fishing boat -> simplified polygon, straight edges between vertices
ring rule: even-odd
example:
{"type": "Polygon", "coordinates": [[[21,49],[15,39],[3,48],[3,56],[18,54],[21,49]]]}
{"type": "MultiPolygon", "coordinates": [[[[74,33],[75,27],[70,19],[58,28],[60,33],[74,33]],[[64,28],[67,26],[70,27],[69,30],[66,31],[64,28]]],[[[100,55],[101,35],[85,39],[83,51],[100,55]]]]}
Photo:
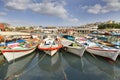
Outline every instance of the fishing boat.
{"type": "Polygon", "coordinates": [[[83,46],[76,43],[72,43],[71,45],[65,45],[63,44],[64,49],[63,47],[63,49],[68,52],[72,53],[78,56],[82,57],[86,48],[83,46]]]}
{"type": "MultiPolygon", "coordinates": [[[[83,45],[86,47],[86,51],[90,53],[91,54],[92,54],[104,57],[108,58],[114,61],[115,61],[120,53],[120,50],[116,48],[103,45],[96,42],[95,42],[88,40],[87,39],[86,43],[82,44],[83,45]]],[[[79,43],[80,43],[80,42],[79,41],[79,43]]]]}
{"type": "Polygon", "coordinates": [[[70,35],[63,35],[62,37],[69,40],[74,41],[75,37],[70,35]]]}
{"type": "Polygon", "coordinates": [[[0,44],[0,53],[1,55],[1,50],[5,49],[9,44],[20,43],[24,43],[26,41],[24,39],[18,38],[14,38],[10,36],[11,37],[6,37],[6,39],[3,39],[0,44]]]}
{"type": "Polygon", "coordinates": [[[111,43],[114,44],[116,46],[120,46],[120,41],[115,41],[111,43]]]}
{"type": "Polygon", "coordinates": [[[39,45],[38,48],[40,50],[42,50],[47,54],[51,56],[53,56],[61,47],[62,49],[62,45],[61,42],[57,39],[50,37],[46,37],[48,38],[43,39],[39,45]]]}
{"type": "Polygon", "coordinates": [[[101,43],[100,44],[112,47],[116,46],[110,42],[106,41],[100,41],[97,43],[101,43]]]}
{"type": "Polygon", "coordinates": [[[110,47],[101,45],[102,46],[95,46],[87,47],[86,50],[88,52],[92,54],[93,54],[104,57],[108,58],[114,61],[116,60],[120,52],[120,50],[110,47]]]}
{"type": "Polygon", "coordinates": [[[63,38],[60,39],[62,45],[67,46],[75,42],[70,40],[63,38]]]}
{"type": "Polygon", "coordinates": [[[114,36],[120,36],[120,33],[118,32],[112,32],[111,35],[114,36]]]}
{"type": "MultiPolygon", "coordinates": [[[[61,42],[63,46],[63,49],[68,52],[72,53],[78,56],[82,57],[84,53],[86,47],[74,41],[64,38],[60,40],[62,41],[61,42]]],[[[70,37],[71,37],[71,36],[70,35],[70,37]]],[[[75,41],[75,38],[74,39],[75,41]]]]}
{"type": "Polygon", "coordinates": [[[31,53],[35,50],[38,45],[38,43],[34,41],[32,42],[19,43],[15,42],[17,43],[13,43],[8,45],[7,46],[5,49],[1,50],[2,54],[3,54],[9,63],[11,61],[17,59],[23,56],[27,55],[31,53]]]}
{"type": "Polygon", "coordinates": [[[98,44],[90,40],[81,40],[77,38],[76,37],[75,42],[76,42],[86,47],[86,48],[89,47],[93,46],[97,46],[98,44]]]}
{"type": "Polygon", "coordinates": [[[77,43],[85,45],[83,44],[87,43],[87,39],[83,37],[75,37],[75,42],[79,42],[77,43]]]}

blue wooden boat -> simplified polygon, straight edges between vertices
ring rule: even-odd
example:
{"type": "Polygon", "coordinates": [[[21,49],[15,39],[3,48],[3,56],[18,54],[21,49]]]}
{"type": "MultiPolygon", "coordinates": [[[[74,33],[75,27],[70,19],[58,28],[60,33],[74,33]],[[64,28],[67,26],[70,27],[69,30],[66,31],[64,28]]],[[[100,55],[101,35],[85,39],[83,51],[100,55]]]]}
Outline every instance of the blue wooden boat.
{"type": "Polygon", "coordinates": [[[75,39],[75,37],[73,36],[67,35],[63,35],[62,37],[72,41],[76,40],[75,39]]]}

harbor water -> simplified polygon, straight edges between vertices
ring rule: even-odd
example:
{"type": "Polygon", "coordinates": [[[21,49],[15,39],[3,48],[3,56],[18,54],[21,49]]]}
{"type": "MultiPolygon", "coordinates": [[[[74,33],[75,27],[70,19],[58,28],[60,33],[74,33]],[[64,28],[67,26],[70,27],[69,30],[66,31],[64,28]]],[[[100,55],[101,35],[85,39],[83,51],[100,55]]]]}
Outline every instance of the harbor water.
{"type": "MultiPolygon", "coordinates": [[[[8,63],[2,54],[1,56],[0,54],[0,80],[120,80],[120,58],[119,56],[115,62],[113,62],[105,58],[99,56],[95,56],[89,53],[85,52],[82,58],[71,53],[60,50],[53,56],[52,57],[46,54],[42,51],[37,50],[35,51],[29,55],[25,56],[21,58],[8,63]]],[[[119,37],[107,36],[109,42],[110,41],[119,41],[120,38],[119,37]]]]}
{"type": "Polygon", "coordinates": [[[36,51],[29,55],[14,61],[9,63],[7,62],[6,61],[2,55],[0,57],[0,80],[119,80],[120,78],[120,60],[118,57],[117,61],[113,62],[110,61],[98,56],[94,56],[86,52],[85,53],[83,57],[81,58],[77,56],[70,53],[66,52],[62,50],[61,50],[52,57],[48,55],[41,51],[36,51]]]}

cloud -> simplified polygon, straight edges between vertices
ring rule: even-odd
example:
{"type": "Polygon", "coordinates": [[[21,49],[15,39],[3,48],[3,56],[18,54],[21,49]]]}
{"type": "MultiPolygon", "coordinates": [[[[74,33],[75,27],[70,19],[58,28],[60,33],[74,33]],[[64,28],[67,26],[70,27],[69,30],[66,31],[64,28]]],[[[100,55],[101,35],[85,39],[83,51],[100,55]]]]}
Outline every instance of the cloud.
{"type": "Polygon", "coordinates": [[[105,4],[104,6],[100,4],[96,4],[93,6],[86,6],[86,5],[82,7],[84,8],[81,8],[85,10],[89,13],[95,14],[99,14],[103,13],[101,14],[106,13],[113,11],[120,11],[120,0],[101,0],[106,3],[105,4]]]}
{"type": "Polygon", "coordinates": [[[57,4],[59,3],[51,2],[45,2],[41,3],[35,3],[37,4],[33,3],[30,5],[29,6],[29,7],[32,11],[40,13],[46,15],[52,15],[55,16],[53,15],[63,18],[67,17],[67,12],[64,8],[63,5],[57,4]]]}
{"type": "Polygon", "coordinates": [[[5,6],[7,9],[16,10],[26,10],[27,8],[27,6],[30,2],[30,0],[4,0],[5,6]]]}
{"type": "Polygon", "coordinates": [[[79,7],[84,10],[85,9],[89,8],[88,7],[87,5],[85,6],[80,5],[79,7]]]}
{"type": "Polygon", "coordinates": [[[8,14],[4,12],[0,12],[0,16],[4,16],[8,14]]]}
{"type": "Polygon", "coordinates": [[[102,6],[98,4],[94,5],[94,6],[89,8],[87,11],[87,12],[95,14],[99,13],[102,8],[102,6]]]}
{"type": "Polygon", "coordinates": [[[35,12],[45,15],[56,16],[65,20],[72,22],[78,22],[78,19],[73,19],[75,18],[70,17],[70,15],[64,7],[66,4],[64,1],[60,2],[61,1],[57,2],[59,1],[50,0],[46,0],[41,3],[35,3],[37,4],[33,3],[29,6],[29,10],[30,9],[35,12]]]}
{"type": "Polygon", "coordinates": [[[68,21],[76,23],[77,22],[79,22],[79,19],[75,18],[69,18],[68,21]]]}
{"type": "Polygon", "coordinates": [[[37,0],[4,0],[5,4],[5,8],[6,8],[10,10],[30,10],[37,13],[44,15],[55,16],[63,19],[64,20],[70,21],[73,22],[78,22],[78,19],[71,17],[70,16],[70,15],[66,9],[65,10],[65,5],[66,5],[65,1],[61,0],[63,1],[59,0],[55,1],[57,0],[42,0],[41,2],[37,2],[37,0]]]}

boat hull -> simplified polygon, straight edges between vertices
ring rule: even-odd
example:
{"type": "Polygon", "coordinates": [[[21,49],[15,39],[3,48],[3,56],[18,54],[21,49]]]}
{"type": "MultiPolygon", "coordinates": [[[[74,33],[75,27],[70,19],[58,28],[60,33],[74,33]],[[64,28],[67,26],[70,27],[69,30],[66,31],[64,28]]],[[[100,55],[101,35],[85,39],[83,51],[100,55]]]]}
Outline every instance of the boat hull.
{"type": "Polygon", "coordinates": [[[51,56],[55,55],[55,53],[59,50],[47,50],[49,51],[45,50],[44,51],[45,53],[51,56]]]}
{"type": "Polygon", "coordinates": [[[76,47],[66,46],[65,49],[66,51],[74,54],[81,57],[83,56],[85,49],[85,47],[76,47]]]}
{"type": "Polygon", "coordinates": [[[72,41],[65,39],[61,39],[61,44],[67,46],[73,43],[75,42],[73,41],[72,41]]]}
{"type": "Polygon", "coordinates": [[[61,42],[57,41],[53,38],[47,38],[42,41],[41,42],[38,47],[38,49],[43,51],[47,54],[51,56],[53,56],[61,47],[62,49],[62,45],[61,42]]]}
{"type": "Polygon", "coordinates": [[[4,55],[8,62],[12,61],[18,58],[22,57],[31,53],[37,48],[35,46],[34,48],[27,50],[13,50],[9,51],[5,50],[2,50],[3,55],[4,55]]]}
{"type": "Polygon", "coordinates": [[[86,51],[92,54],[93,54],[104,57],[108,58],[114,61],[116,60],[119,54],[119,50],[118,53],[116,50],[115,52],[113,51],[101,50],[96,50],[91,48],[87,48],[86,51]]]}

